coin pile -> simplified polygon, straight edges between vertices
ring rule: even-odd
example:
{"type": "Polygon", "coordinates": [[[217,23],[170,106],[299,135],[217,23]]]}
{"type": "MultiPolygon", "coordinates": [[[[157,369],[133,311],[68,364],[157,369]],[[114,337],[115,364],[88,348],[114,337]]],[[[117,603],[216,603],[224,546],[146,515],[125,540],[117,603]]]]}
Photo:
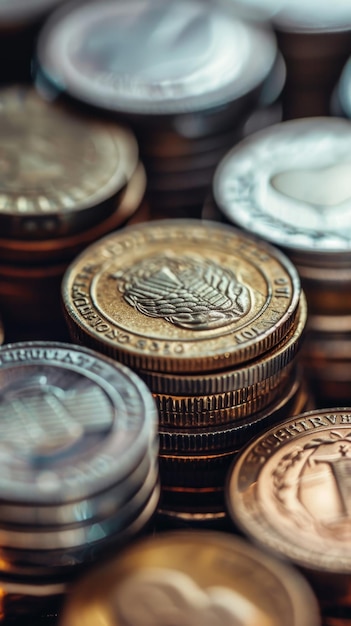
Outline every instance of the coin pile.
{"type": "Polygon", "coordinates": [[[139,161],[137,144],[133,134],[125,128],[83,116],[77,116],[63,108],[42,100],[31,87],[7,87],[0,91],[0,131],[1,135],[0,188],[0,309],[4,316],[5,325],[40,325],[47,320],[53,326],[61,321],[60,306],[60,282],[68,262],[89,243],[125,223],[139,207],[145,190],[145,174],[139,161]]]}
{"type": "Polygon", "coordinates": [[[320,618],[316,599],[309,585],[295,569],[251,546],[245,541],[227,534],[210,531],[178,531],[140,540],[128,548],[116,558],[82,578],[71,592],[59,622],[61,626],[113,626],[118,623],[127,626],[158,626],[162,624],[178,624],[211,626],[223,624],[239,624],[246,626],[320,626],[320,618]]]}
{"type": "Polygon", "coordinates": [[[309,312],[309,335],[304,347],[305,370],[319,399],[319,406],[333,405],[341,400],[350,402],[351,314],[350,290],[351,286],[351,186],[349,149],[351,138],[351,122],[342,119],[321,117],[286,122],[256,134],[234,147],[219,164],[214,179],[213,194],[218,208],[230,222],[263,238],[280,247],[290,258],[298,270],[307,299],[309,312]]]}
{"type": "Polygon", "coordinates": [[[257,438],[239,455],[231,471],[228,486],[228,502],[232,519],[247,536],[257,544],[279,556],[289,560],[301,569],[313,585],[323,611],[329,619],[326,623],[350,624],[351,606],[351,549],[350,538],[351,516],[350,481],[350,436],[351,412],[347,409],[332,408],[316,410],[296,416],[277,427],[273,427],[257,438]]]}
{"type": "Polygon", "coordinates": [[[244,14],[255,15],[259,18],[269,20],[277,36],[278,45],[287,65],[287,78],[284,96],[284,115],[285,119],[329,114],[331,94],[347,59],[351,53],[351,7],[348,0],[338,0],[334,2],[319,2],[315,0],[226,0],[244,14]]]}
{"type": "Polygon", "coordinates": [[[156,509],[159,496],[157,449],[157,411],[151,394],[144,383],[129,369],[93,351],[69,344],[37,341],[8,344],[0,348],[0,375],[1,397],[0,411],[1,497],[0,524],[1,558],[0,571],[1,609],[6,618],[40,600],[51,607],[54,596],[62,596],[68,583],[81,572],[83,567],[118,549],[134,537],[147,523],[156,509]]]}
{"type": "Polygon", "coordinates": [[[42,30],[38,40],[35,81],[37,88],[53,97],[64,97],[72,104],[87,106],[128,123],[136,133],[147,174],[149,201],[155,216],[170,217],[199,216],[201,207],[210,188],[214,169],[220,159],[242,132],[244,122],[256,106],[270,105],[281,88],[282,70],[274,35],[268,27],[244,21],[224,2],[219,3],[212,0],[133,0],[104,0],[99,2],[70,4],[53,13],[42,30]]]}
{"type": "Polygon", "coordinates": [[[159,411],[160,465],[162,488],[162,510],[179,505],[180,512],[224,514],[223,491],[226,471],[237,450],[256,433],[271,423],[306,405],[309,396],[301,383],[297,366],[297,356],[306,321],[306,305],[296,270],[285,256],[268,245],[231,227],[190,220],[163,220],[121,229],[90,246],[71,264],[64,276],[62,287],[64,311],[72,340],[105,353],[133,368],[147,384],[153,394],[159,411]]]}

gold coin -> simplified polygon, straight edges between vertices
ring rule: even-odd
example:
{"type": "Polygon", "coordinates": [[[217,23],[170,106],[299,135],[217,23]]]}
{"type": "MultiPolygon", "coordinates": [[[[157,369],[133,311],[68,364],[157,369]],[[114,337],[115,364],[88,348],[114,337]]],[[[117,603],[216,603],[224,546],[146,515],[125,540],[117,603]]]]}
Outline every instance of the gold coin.
{"type": "Polygon", "coordinates": [[[0,220],[2,236],[33,239],[50,238],[79,231],[99,222],[102,218],[113,212],[114,206],[113,201],[126,185],[136,168],[138,160],[138,150],[136,140],[130,131],[121,127],[74,114],[41,99],[31,88],[10,87],[0,91],[0,131],[1,137],[0,182],[0,220]]]}
{"type": "Polygon", "coordinates": [[[307,319],[307,308],[305,296],[302,291],[297,314],[292,327],[287,335],[272,349],[259,358],[233,368],[214,372],[210,374],[203,373],[199,375],[193,374],[171,374],[142,370],[138,371],[139,375],[146,383],[153,393],[181,396],[185,395],[190,396],[240,392],[244,389],[256,385],[258,387],[273,376],[277,384],[291,371],[295,364],[296,357],[301,346],[307,319]]]}
{"type": "Polygon", "coordinates": [[[237,458],[230,475],[227,494],[229,512],[235,522],[252,540],[286,558],[308,571],[315,583],[323,587],[323,603],[328,598],[337,603],[336,589],[339,585],[339,595],[346,589],[350,590],[351,558],[351,492],[350,483],[351,453],[351,409],[336,408],[315,410],[298,415],[272,428],[253,440],[237,458]]]}
{"type": "Polygon", "coordinates": [[[161,626],[167,624],[192,624],[229,626],[235,623],[245,626],[316,626],[320,624],[319,613],[314,596],[305,580],[293,569],[253,547],[243,540],[224,533],[212,531],[186,531],[168,532],[136,542],[113,560],[93,570],[72,589],[63,611],[60,626],[161,626]]]}
{"type": "Polygon", "coordinates": [[[18,264],[23,263],[39,264],[56,262],[65,260],[70,261],[88,245],[110,232],[124,225],[135,213],[142,202],[146,187],[146,175],[143,166],[139,163],[135,171],[122,194],[114,203],[114,209],[112,213],[92,226],[74,234],[49,239],[35,240],[23,240],[0,237],[0,257],[2,261],[18,264]]]}
{"type": "Polygon", "coordinates": [[[294,322],[300,297],[300,282],[296,269],[284,255],[270,246],[232,227],[187,219],[181,220],[166,220],[128,227],[106,237],[86,249],[69,267],[63,280],[62,291],[65,313],[73,340],[89,345],[116,358],[133,368],[172,372],[199,372],[216,370],[249,360],[266,352],[278,343],[288,333],[294,322]]]}

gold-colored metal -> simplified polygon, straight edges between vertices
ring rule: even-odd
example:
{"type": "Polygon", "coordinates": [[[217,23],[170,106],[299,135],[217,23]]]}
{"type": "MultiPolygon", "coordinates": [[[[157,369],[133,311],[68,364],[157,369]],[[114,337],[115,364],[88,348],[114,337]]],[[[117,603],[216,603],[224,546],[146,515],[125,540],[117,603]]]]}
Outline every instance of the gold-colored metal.
{"type": "Polygon", "coordinates": [[[27,239],[40,239],[72,234],[99,222],[102,218],[112,213],[114,208],[113,201],[130,179],[138,164],[138,149],[136,141],[131,132],[115,124],[111,124],[76,115],[41,99],[32,88],[21,87],[11,87],[0,91],[0,133],[2,137],[0,201],[0,221],[3,235],[27,239]]]}
{"type": "Polygon", "coordinates": [[[62,293],[65,313],[73,340],[84,343],[110,355],[136,369],[147,369],[169,372],[203,372],[227,368],[256,357],[268,351],[286,336],[294,323],[300,297],[300,280],[294,267],[284,255],[270,246],[232,227],[192,220],[163,220],[126,228],[105,238],[89,247],[69,267],[63,280],[62,293]]]}
{"type": "Polygon", "coordinates": [[[318,626],[320,622],[316,601],[308,585],[300,575],[287,565],[276,560],[241,539],[228,534],[211,531],[179,531],[165,533],[135,543],[113,560],[92,571],[73,588],[63,611],[59,626],[160,626],[166,624],[219,624],[223,626],[239,623],[245,626],[318,626]]]}

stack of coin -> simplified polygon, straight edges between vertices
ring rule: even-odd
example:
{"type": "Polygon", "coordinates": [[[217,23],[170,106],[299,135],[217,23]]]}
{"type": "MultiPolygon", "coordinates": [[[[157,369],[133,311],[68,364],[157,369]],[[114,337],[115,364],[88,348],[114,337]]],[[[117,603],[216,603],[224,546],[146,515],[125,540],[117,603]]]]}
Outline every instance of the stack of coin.
{"type": "Polygon", "coordinates": [[[351,123],[347,120],[319,117],[282,123],[254,135],[233,148],[218,166],[214,179],[213,194],[219,209],[230,222],[256,234],[283,249],[297,267],[308,302],[309,314],[309,337],[305,344],[305,368],[318,397],[320,406],[351,400],[350,382],[351,334],[351,302],[349,294],[351,285],[350,261],[351,257],[351,188],[349,147],[351,139],[351,123]]]}
{"type": "Polygon", "coordinates": [[[281,76],[281,64],[277,55],[276,41],[271,29],[239,19],[232,8],[212,0],[126,0],[105,0],[98,2],[69,4],[49,18],[38,39],[35,79],[37,88],[53,97],[61,95],[72,104],[91,107],[128,123],[137,135],[148,181],[148,196],[155,216],[197,216],[211,184],[213,172],[219,160],[242,131],[243,125],[252,110],[259,104],[263,88],[274,90],[281,76]]]}
{"type": "Polygon", "coordinates": [[[238,457],[230,474],[227,493],[230,514],[235,523],[251,540],[281,557],[290,560],[307,575],[316,592],[323,612],[326,616],[326,624],[349,625],[351,616],[351,550],[350,537],[351,515],[350,480],[350,439],[351,409],[334,408],[317,410],[299,415],[279,426],[272,428],[252,441],[238,457]]]}
{"type": "Polygon", "coordinates": [[[287,63],[287,79],[284,97],[284,117],[291,118],[329,114],[330,96],[345,63],[351,52],[351,7],[348,0],[337,0],[333,2],[318,2],[318,0],[226,0],[243,13],[253,14],[260,18],[270,20],[276,33],[279,47],[287,63]]]}
{"type": "Polygon", "coordinates": [[[50,319],[53,326],[60,320],[59,285],[67,263],[86,245],[122,224],[131,217],[141,203],[146,185],[145,174],[139,161],[137,144],[133,134],[125,128],[86,117],[74,115],[63,108],[43,101],[33,89],[25,87],[10,87],[0,90],[0,131],[1,135],[0,184],[0,309],[3,313],[5,324],[38,325],[50,319]]]}
{"type": "Polygon", "coordinates": [[[319,611],[315,596],[305,579],[293,568],[255,548],[245,541],[227,534],[210,531],[178,531],[144,539],[129,547],[116,558],[82,578],[72,591],[61,616],[60,626],[113,626],[118,623],[127,626],[158,626],[166,624],[199,625],[207,626],[239,624],[243,626],[320,626],[319,611]]]}
{"type": "Polygon", "coordinates": [[[276,249],[231,227],[190,220],[163,220],[121,229],[87,248],[69,267],[64,277],[62,287],[64,310],[72,339],[106,353],[135,369],[152,391],[159,410],[160,426],[160,462],[162,489],[162,510],[175,507],[178,498],[180,512],[224,514],[223,492],[226,470],[237,451],[248,439],[268,425],[305,406],[307,398],[299,378],[296,359],[306,320],[306,306],[297,272],[288,259],[276,249]]]}
{"type": "Polygon", "coordinates": [[[87,565],[118,549],[142,530],[156,509],[159,496],[157,450],[157,411],[151,394],[144,383],[129,369],[91,350],[58,342],[21,342],[3,346],[0,350],[0,378],[1,392],[0,415],[1,442],[0,519],[1,559],[0,567],[1,615],[6,618],[41,599],[50,604],[55,596],[63,595],[68,583],[87,565]],[[22,602],[12,602],[14,595],[23,596],[22,602]]]}

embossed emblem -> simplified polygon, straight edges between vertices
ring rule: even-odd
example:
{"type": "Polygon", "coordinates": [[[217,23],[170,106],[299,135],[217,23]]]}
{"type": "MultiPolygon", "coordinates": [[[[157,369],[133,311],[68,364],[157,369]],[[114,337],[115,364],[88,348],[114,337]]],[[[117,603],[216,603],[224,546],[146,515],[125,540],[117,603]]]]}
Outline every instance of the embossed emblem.
{"type": "Polygon", "coordinates": [[[258,623],[262,626],[269,626],[271,620],[263,614],[261,610],[240,594],[224,586],[214,586],[203,589],[189,576],[182,572],[170,569],[156,568],[145,568],[127,578],[115,591],[112,600],[117,616],[117,623],[126,626],[174,626],[178,624],[185,626],[193,626],[198,623],[204,626],[253,626],[258,623]]]}
{"type": "Polygon", "coordinates": [[[155,318],[162,318],[180,327],[193,330],[206,330],[225,326],[240,319],[250,311],[251,300],[249,289],[243,284],[239,282],[233,272],[213,262],[200,258],[196,259],[188,257],[173,258],[162,255],[150,258],[132,267],[129,271],[118,272],[112,276],[118,280],[118,288],[127,303],[144,315],[155,318]]]}
{"type": "Polygon", "coordinates": [[[341,541],[351,537],[351,432],[345,434],[338,431],[332,431],[308,442],[305,446],[295,449],[283,457],[273,474],[274,484],[273,493],[281,508],[300,526],[317,531],[320,535],[341,541]]]}
{"type": "Polygon", "coordinates": [[[106,397],[102,390],[96,385],[75,389],[66,390],[54,385],[50,384],[45,376],[34,376],[25,381],[12,385],[2,394],[0,406],[0,438],[1,446],[15,448],[17,452],[25,456],[30,456],[33,462],[39,462],[41,458],[45,458],[60,453],[76,444],[85,434],[91,434],[108,430],[112,423],[111,411],[106,397]]]}

